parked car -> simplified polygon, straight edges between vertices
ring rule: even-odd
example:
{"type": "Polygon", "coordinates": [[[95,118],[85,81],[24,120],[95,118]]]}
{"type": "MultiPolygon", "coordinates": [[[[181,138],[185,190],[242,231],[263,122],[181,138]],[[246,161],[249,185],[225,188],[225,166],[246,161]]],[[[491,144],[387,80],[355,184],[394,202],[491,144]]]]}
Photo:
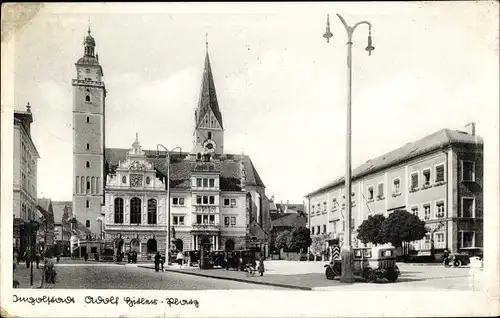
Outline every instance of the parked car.
{"type": "MultiPolygon", "coordinates": [[[[385,278],[391,282],[395,282],[400,274],[399,269],[396,265],[395,247],[372,247],[370,248],[355,248],[353,251],[354,255],[353,270],[354,275],[363,277],[367,282],[375,282],[377,278],[385,278]]],[[[341,268],[342,262],[339,258],[324,266],[326,268],[325,273],[327,279],[332,280],[337,276],[341,276],[341,268]]]]}
{"type": "Polygon", "coordinates": [[[211,254],[213,266],[219,266],[223,268],[225,267],[225,252],[221,250],[217,250],[219,251],[212,251],[211,254]]]}
{"type": "Polygon", "coordinates": [[[200,257],[200,251],[198,250],[192,250],[190,251],[184,251],[184,260],[185,262],[189,262],[188,266],[197,266],[199,265],[200,257]]]}
{"type": "Polygon", "coordinates": [[[226,271],[230,268],[235,268],[243,272],[248,264],[256,265],[256,258],[254,250],[239,250],[237,251],[226,252],[225,263],[226,271]]]}
{"type": "Polygon", "coordinates": [[[458,267],[463,266],[470,265],[470,258],[468,254],[464,253],[455,253],[451,255],[451,260],[454,267],[458,267]]]}

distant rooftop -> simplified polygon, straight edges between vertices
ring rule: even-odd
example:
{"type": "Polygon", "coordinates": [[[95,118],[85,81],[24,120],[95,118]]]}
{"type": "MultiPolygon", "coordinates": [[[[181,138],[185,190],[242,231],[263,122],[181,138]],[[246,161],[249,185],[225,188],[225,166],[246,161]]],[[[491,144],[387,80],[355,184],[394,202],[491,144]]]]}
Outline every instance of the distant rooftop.
{"type": "MultiPolygon", "coordinates": [[[[382,169],[393,166],[407,160],[452,144],[460,144],[483,145],[483,138],[463,131],[447,129],[443,129],[414,142],[410,142],[405,145],[390,152],[370,160],[353,170],[352,175],[352,179],[356,179],[375,172],[382,169]]],[[[344,182],[344,177],[341,177],[326,185],[306,195],[308,197],[332,188],[344,182]]]]}

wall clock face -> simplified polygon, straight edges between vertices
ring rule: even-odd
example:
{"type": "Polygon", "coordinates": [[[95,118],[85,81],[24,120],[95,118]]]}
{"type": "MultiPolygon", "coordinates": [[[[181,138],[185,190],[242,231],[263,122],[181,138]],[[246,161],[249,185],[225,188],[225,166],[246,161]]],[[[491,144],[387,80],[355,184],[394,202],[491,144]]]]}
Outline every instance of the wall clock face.
{"type": "Polygon", "coordinates": [[[216,148],[216,143],[212,140],[208,140],[204,142],[204,148],[205,148],[207,152],[214,152],[216,148]]]}
{"type": "Polygon", "coordinates": [[[130,178],[130,185],[133,187],[138,187],[142,186],[142,175],[131,175],[130,178]]]}

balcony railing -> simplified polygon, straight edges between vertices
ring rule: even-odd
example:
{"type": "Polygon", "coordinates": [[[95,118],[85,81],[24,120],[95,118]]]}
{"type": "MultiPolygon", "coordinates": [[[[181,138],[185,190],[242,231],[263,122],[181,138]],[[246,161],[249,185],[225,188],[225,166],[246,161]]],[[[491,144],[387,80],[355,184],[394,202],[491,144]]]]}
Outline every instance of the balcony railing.
{"type": "Polygon", "coordinates": [[[218,206],[202,205],[196,205],[192,207],[192,213],[211,213],[215,214],[219,213],[219,208],[218,206]]]}
{"type": "Polygon", "coordinates": [[[220,230],[220,224],[217,222],[215,222],[199,223],[196,222],[192,224],[193,229],[196,230],[220,230]]]}
{"type": "Polygon", "coordinates": [[[89,85],[87,84],[99,86],[104,86],[104,83],[101,81],[82,80],[77,79],[73,79],[72,82],[74,84],[76,84],[89,85]]]}

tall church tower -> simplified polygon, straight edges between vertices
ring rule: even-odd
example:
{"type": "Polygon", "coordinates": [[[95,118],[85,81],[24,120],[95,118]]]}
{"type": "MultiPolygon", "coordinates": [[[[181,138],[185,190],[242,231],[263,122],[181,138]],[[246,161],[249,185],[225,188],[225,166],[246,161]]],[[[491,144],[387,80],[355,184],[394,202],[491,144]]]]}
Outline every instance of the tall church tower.
{"type": "Polygon", "coordinates": [[[216,92],[208,51],[208,41],[206,44],[206,52],[204,69],[199,100],[195,115],[194,146],[192,153],[197,155],[198,159],[202,154],[209,153],[217,155],[222,155],[224,146],[224,131],[221,112],[220,112],[217,100],[216,92]]]}
{"type": "Polygon", "coordinates": [[[101,231],[101,224],[97,221],[101,214],[101,207],[104,196],[103,190],[104,176],[105,122],[105,105],[106,89],[102,80],[103,70],[99,63],[98,56],[95,52],[95,41],[91,34],[89,25],[88,34],[84,39],[84,55],[75,63],[77,74],[76,79],[72,79],[73,93],[73,202],[73,212],[77,220],[89,228],[95,238],[100,239],[101,231]]]}

